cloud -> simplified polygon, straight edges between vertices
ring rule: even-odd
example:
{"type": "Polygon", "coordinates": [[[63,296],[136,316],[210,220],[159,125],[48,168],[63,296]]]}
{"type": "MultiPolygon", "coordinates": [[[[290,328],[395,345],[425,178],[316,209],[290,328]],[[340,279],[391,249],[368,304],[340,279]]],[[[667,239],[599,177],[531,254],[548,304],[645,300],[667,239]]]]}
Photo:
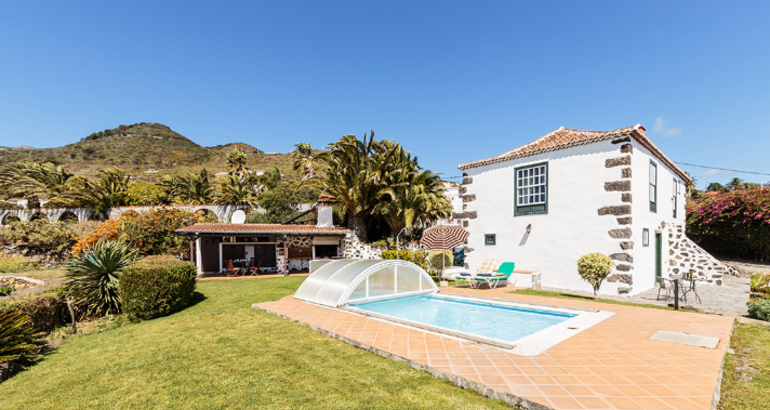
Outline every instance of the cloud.
{"type": "Polygon", "coordinates": [[[701,175],[705,177],[717,175],[727,174],[731,173],[728,171],[720,170],[711,168],[713,169],[708,169],[704,171],[703,171],[701,175]]]}
{"type": "Polygon", "coordinates": [[[655,133],[659,133],[666,137],[676,137],[680,135],[683,130],[679,127],[672,127],[668,125],[668,121],[661,117],[657,117],[654,125],[652,131],[655,133]]]}

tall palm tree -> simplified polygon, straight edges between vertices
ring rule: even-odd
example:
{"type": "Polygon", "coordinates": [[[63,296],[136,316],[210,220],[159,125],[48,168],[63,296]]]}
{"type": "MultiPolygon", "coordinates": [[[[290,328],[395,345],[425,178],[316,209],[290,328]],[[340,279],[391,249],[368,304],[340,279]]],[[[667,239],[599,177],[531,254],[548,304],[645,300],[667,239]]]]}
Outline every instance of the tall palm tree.
{"type": "Polygon", "coordinates": [[[243,181],[236,175],[229,175],[226,183],[221,186],[221,192],[215,199],[215,204],[252,205],[256,203],[256,193],[252,185],[245,181],[243,181]]]}
{"type": "Polygon", "coordinates": [[[416,225],[426,225],[448,216],[451,212],[451,205],[444,194],[444,190],[439,176],[429,171],[423,169],[418,165],[417,158],[412,158],[410,153],[401,149],[400,154],[394,162],[395,172],[390,172],[386,184],[392,187],[396,194],[391,200],[384,200],[375,206],[375,212],[383,217],[390,227],[392,235],[396,235],[404,228],[410,228],[416,225]]]}
{"type": "Polygon", "coordinates": [[[236,149],[228,153],[227,158],[227,166],[231,168],[231,173],[237,176],[241,179],[243,179],[245,174],[245,167],[247,159],[246,155],[241,149],[236,149]]]}
{"type": "Polygon", "coordinates": [[[293,170],[300,172],[300,180],[304,181],[314,177],[319,160],[325,157],[324,153],[314,154],[313,149],[310,143],[299,143],[294,145],[296,149],[291,153],[293,170]]]}
{"type": "Polygon", "coordinates": [[[362,241],[368,241],[367,220],[383,197],[393,198],[395,194],[394,190],[384,182],[394,170],[390,165],[399,152],[399,144],[385,144],[374,140],[374,131],[370,136],[364,135],[363,140],[359,140],[353,135],[345,135],[340,140],[329,145],[330,152],[322,158],[326,166],[311,179],[309,184],[333,196],[345,208],[348,218],[348,225],[362,241]]]}

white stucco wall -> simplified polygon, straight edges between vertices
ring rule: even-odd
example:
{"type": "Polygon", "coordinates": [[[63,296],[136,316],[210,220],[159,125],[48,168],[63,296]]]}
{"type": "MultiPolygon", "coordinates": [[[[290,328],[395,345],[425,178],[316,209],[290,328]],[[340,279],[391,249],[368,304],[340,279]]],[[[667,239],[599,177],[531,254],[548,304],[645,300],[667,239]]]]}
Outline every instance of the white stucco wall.
{"type": "MultiPolygon", "coordinates": [[[[620,168],[604,168],[605,159],[619,157],[619,146],[606,141],[511,161],[467,170],[465,171],[474,181],[466,187],[465,195],[476,194],[475,200],[468,203],[468,211],[477,210],[477,219],[469,219],[469,246],[475,250],[469,253],[466,261],[474,271],[487,258],[516,262],[516,269],[541,271],[543,286],[590,291],[591,287],[578,276],[576,264],[578,258],[586,253],[599,252],[607,254],[619,251],[618,240],[610,237],[607,231],[619,227],[615,216],[598,216],[598,207],[620,204],[620,193],[604,191],[604,182],[620,180],[620,168]],[[514,168],[533,164],[548,162],[548,214],[514,216],[514,168]],[[497,245],[484,246],[485,233],[496,233],[497,245]],[[526,228],[531,223],[531,234],[526,234],[526,228]]],[[[606,283],[601,290],[605,293],[617,293],[618,283],[606,283]]]]}
{"type": "MultiPolygon", "coordinates": [[[[477,211],[476,219],[467,219],[469,233],[468,246],[474,249],[467,256],[466,261],[473,272],[487,258],[516,262],[516,269],[541,271],[543,287],[589,291],[591,287],[578,276],[576,262],[580,256],[594,252],[606,254],[626,253],[634,257],[632,271],[616,273],[633,275],[632,295],[653,288],[655,281],[655,230],[662,222],[684,224],[684,186],[678,191],[677,218],[675,222],[672,212],[672,187],[675,174],[658,160],[658,187],[657,212],[650,212],[648,198],[650,153],[632,138],[633,153],[621,153],[621,144],[604,141],[511,161],[465,170],[466,175],[472,179],[472,183],[466,185],[466,195],[475,195],[475,200],[468,202],[466,211],[477,211]],[[526,215],[514,216],[514,168],[548,162],[548,213],[541,215],[526,215]],[[632,205],[632,224],[620,225],[616,215],[598,215],[599,207],[632,205]],[[631,179],[632,204],[621,202],[622,191],[605,191],[604,183],[631,179]],[[605,167],[605,160],[631,155],[632,178],[622,178],[621,170],[629,166],[605,167]],[[628,239],[611,238],[609,230],[630,228],[633,235],[628,239]],[[642,227],[650,228],[650,247],[642,247],[642,227]],[[484,234],[496,233],[496,246],[484,245],[484,234]],[[623,250],[620,246],[620,241],[634,241],[634,249],[623,250]],[[532,233],[526,235],[526,228],[531,223],[532,233]]],[[[618,287],[629,286],[621,282],[605,282],[599,292],[606,294],[618,294],[618,287]]],[[[663,267],[667,262],[666,238],[663,238],[663,267]]]]}
{"type": "Polygon", "coordinates": [[[634,252],[634,282],[635,292],[654,287],[655,283],[655,239],[656,231],[662,233],[662,272],[665,277],[669,258],[668,239],[666,231],[662,229],[662,223],[685,225],[685,195],[686,189],[681,179],[669,168],[647,150],[634,141],[634,152],[632,156],[633,182],[632,181],[634,226],[633,230],[634,252]],[[651,160],[657,164],[658,175],[657,196],[657,212],[650,211],[649,188],[649,168],[651,160]],[[681,186],[677,191],[677,218],[673,218],[673,195],[674,177],[681,186]],[[649,230],[649,246],[644,247],[642,237],[644,227],[649,230]]]}
{"type": "MultiPolygon", "coordinates": [[[[449,186],[445,187],[443,192],[445,197],[448,199],[451,204],[452,208],[452,213],[458,213],[462,212],[463,199],[460,193],[460,186],[449,186]]],[[[451,219],[447,219],[445,221],[447,222],[451,219]]]]}

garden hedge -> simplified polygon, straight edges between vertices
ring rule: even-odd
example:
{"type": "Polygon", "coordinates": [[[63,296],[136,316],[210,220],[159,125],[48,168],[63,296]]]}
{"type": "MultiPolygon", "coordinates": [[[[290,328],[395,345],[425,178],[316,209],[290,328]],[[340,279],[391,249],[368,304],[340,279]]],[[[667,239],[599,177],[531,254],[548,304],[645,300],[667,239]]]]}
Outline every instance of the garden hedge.
{"type": "Polygon", "coordinates": [[[119,284],[119,291],[122,303],[123,311],[131,320],[147,320],[168,315],[181,310],[188,306],[196,287],[197,270],[195,264],[180,261],[173,256],[151,256],[140,260],[126,267],[121,274],[119,284]]]}

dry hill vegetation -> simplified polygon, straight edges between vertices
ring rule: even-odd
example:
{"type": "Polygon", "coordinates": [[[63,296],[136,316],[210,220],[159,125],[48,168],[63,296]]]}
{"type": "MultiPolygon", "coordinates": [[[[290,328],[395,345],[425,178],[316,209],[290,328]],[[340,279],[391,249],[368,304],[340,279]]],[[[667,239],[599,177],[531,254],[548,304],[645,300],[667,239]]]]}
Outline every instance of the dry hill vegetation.
{"type": "Polygon", "coordinates": [[[277,167],[286,175],[294,174],[289,154],[265,154],[250,145],[238,142],[204,148],[165,125],[156,123],[139,123],[131,125],[121,125],[116,128],[97,132],[85,137],[78,142],[55,148],[31,149],[0,149],[0,167],[11,165],[24,161],[41,163],[50,162],[62,166],[77,176],[98,176],[98,170],[113,167],[118,167],[135,176],[132,180],[143,180],[154,183],[164,174],[175,176],[198,171],[203,168],[215,173],[225,171],[227,154],[237,148],[241,150],[248,156],[250,169],[263,170],[270,170],[277,167]],[[144,174],[150,168],[160,171],[157,173],[144,174]]]}

